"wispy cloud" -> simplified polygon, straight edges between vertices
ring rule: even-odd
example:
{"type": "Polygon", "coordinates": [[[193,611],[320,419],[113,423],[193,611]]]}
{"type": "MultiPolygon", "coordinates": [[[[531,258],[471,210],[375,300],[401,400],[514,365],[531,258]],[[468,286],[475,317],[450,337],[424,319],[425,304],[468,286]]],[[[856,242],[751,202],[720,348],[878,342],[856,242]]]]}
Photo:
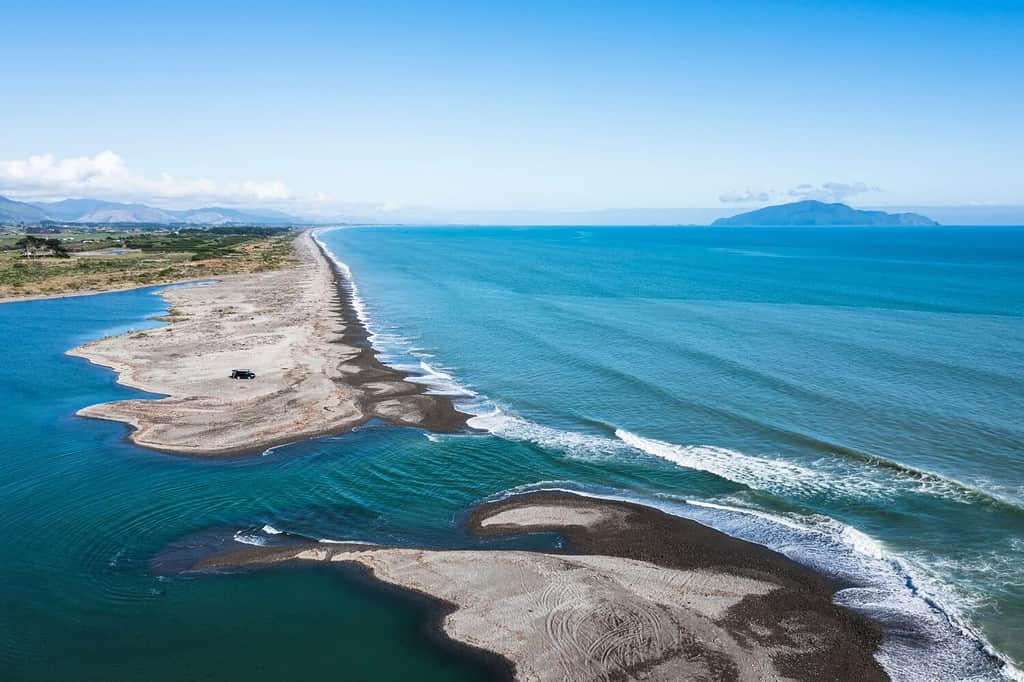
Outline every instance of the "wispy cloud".
{"type": "Polygon", "coordinates": [[[756,192],[748,188],[741,191],[729,191],[719,196],[720,201],[724,203],[765,203],[771,200],[771,194],[766,191],[762,191],[756,192]]]}
{"type": "Polygon", "coordinates": [[[768,189],[756,190],[750,188],[728,191],[719,196],[719,200],[724,203],[762,203],[811,199],[829,202],[839,202],[860,194],[882,191],[879,187],[868,185],[862,182],[845,183],[841,182],[826,182],[819,185],[807,184],[801,184],[786,190],[772,190],[768,189]]]}
{"type": "Polygon", "coordinates": [[[178,178],[166,173],[151,177],[135,172],[128,167],[123,157],[110,150],[91,156],[56,159],[52,154],[30,156],[26,159],[0,161],[0,193],[22,198],[52,198],[81,197],[126,200],[212,201],[229,203],[252,202],[281,202],[294,198],[291,190],[281,181],[244,180],[239,182],[219,183],[204,177],[192,178],[178,178]]]}
{"type": "Polygon", "coordinates": [[[821,201],[841,201],[860,194],[871,192],[882,191],[877,187],[873,187],[861,182],[848,183],[834,182],[827,182],[820,185],[801,184],[787,191],[788,196],[798,199],[813,199],[821,201]]]}

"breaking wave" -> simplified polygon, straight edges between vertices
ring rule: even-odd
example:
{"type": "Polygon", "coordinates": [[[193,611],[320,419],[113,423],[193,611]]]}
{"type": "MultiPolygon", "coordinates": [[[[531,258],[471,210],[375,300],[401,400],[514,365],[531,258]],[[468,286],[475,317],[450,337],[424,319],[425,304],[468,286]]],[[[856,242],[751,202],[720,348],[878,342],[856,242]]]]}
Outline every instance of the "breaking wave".
{"type": "Polygon", "coordinates": [[[369,341],[377,352],[380,360],[392,368],[409,374],[407,381],[428,386],[427,394],[451,396],[459,409],[467,408],[467,402],[476,397],[477,393],[456,380],[449,369],[430,362],[434,357],[428,350],[417,346],[415,340],[391,329],[386,325],[375,319],[360,292],[350,267],[343,261],[314,233],[313,237],[343,276],[342,286],[346,292],[359,321],[367,331],[369,341]]]}
{"type": "Polygon", "coordinates": [[[269,539],[266,534],[259,531],[245,530],[241,530],[234,533],[233,539],[237,542],[244,544],[255,546],[265,546],[269,543],[269,539]]]}
{"type": "Polygon", "coordinates": [[[949,585],[912,562],[887,550],[884,544],[857,529],[824,516],[783,515],[717,502],[660,496],[652,499],[623,491],[597,490],[570,482],[548,481],[516,487],[491,498],[500,499],[522,493],[541,491],[568,492],[593,498],[626,501],[654,508],[673,515],[694,520],[738,538],[765,546],[820,572],[855,586],[839,590],[834,597],[836,603],[863,613],[883,623],[890,632],[875,655],[894,681],[929,682],[939,679],[1024,680],[1023,673],[995,651],[962,614],[963,597],[949,585]]]}

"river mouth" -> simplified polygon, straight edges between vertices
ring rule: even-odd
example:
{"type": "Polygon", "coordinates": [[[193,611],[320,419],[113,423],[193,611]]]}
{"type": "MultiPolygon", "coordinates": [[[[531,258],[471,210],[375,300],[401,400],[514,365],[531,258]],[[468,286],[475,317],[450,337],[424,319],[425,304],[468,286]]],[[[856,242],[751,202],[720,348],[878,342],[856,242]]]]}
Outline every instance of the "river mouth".
{"type": "MultiPolygon", "coordinates": [[[[971,311],[965,290],[943,310],[902,309],[880,305],[697,300],[654,293],[679,271],[698,284],[719,269],[691,264],[644,271],[645,258],[697,258],[698,247],[663,244],[630,265],[641,273],[607,272],[613,251],[676,235],[612,232],[580,251],[561,249],[562,232],[388,231],[376,228],[323,234],[354,272],[382,363],[429,368],[430,390],[449,394],[477,429],[440,434],[373,421],[351,432],[281,445],[257,456],[208,460],[167,456],[125,443],[123,425],[73,417],[84,405],[140,397],[106,370],[63,355],[67,347],[144,324],[167,310],[161,298],[144,291],[0,306],[0,333],[10,360],[3,367],[8,422],[0,516],[13,544],[4,556],[5,578],[0,590],[18,627],[6,628],[1,668],[27,680],[43,671],[71,679],[103,677],[112,661],[123,660],[124,679],[162,672],[152,664],[170,651],[190,665],[218,670],[212,651],[236,644],[242,618],[247,636],[269,641],[274,635],[268,616],[300,607],[317,616],[289,618],[289,650],[302,652],[301,670],[314,674],[335,669],[312,644],[365,662],[387,640],[393,653],[374,658],[377,671],[419,666],[435,679],[474,679],[474,673],[442,663],[387,624],[410,623],[399,601],[377,610],[358,593],[298,570],[210,576],[179,572],[189,552],[176,565],[154,570],[152,559],[168,544],[214,527],[219,542],[299,537],[438,550],[475,548],[464,529],[473,506],[525,491],[556,489],[641,502],[768,547],[843,582],[835,600],[896,630],[935,624],[935,650],[922,649],[918,637],[882,641],[882,662],[897,678],[1002,677],[1006,670],[989,650],[1015,655],[1021,524],[1005,409],[996,398],[1016,395],[1016,320],[991,300],[971,311]],[[346,620],[322,603],[335,590],[369,617],[373,625],[346,620]],[[986,457],[999,452],[1004,473],[985,482],[986,457]],[[40,667],[57,650],[66,662],[40,667]],[[921,386],[929,386],[928,400],[911,400],[921,386]],[[533,263],[528,276],[515,274],[523,261],[533,263]],[[126,643],[116,652],[99,639],[126,643]],[[187,635],[198,627],[208,645],[187,635]],[[334,623],[330,641],[319,631],[334,623]]],[[[266,651],[261,665],[241,665],[254,680],[289,664],[286,652],[266,651]]],[[[892,286],[906,299],[922,275],[913,267],[892,286]]],[[[557,533],[528,548],[557,554],[557,533]]]]}

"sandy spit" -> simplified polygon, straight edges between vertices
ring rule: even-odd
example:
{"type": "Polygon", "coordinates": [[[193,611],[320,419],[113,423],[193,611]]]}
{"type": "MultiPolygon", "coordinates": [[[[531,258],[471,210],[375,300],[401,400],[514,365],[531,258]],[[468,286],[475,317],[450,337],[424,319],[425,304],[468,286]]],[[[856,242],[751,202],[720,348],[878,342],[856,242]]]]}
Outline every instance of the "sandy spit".
{"type": "Polygon", "coordinates": [[[167,289],[161,294],[171,306],[168,326],[94,341],[67,351],[71,355],[114,369],[121,384],[166,397],[154,400],[129,400],[91,405],[77,412],[80,416],[119,421],[134,427],[129,438],[138,445],[172,453],[213,456],[246,453],[318,435],[341,433],[375,418],[440,431],[451,431],[464,427],[466,416],[456,411],[448,398],[424,395],[424,387],[405,381],[406,375],[380,363],[340,286],[340,276],[307,231],[296,239],[297,265],[278,271],[221,277],[215,284],[167,289]],[[232,369],[249,369],[256,373],[255,381],[229,379],[232,369]]]}
{"type": "Polygon", "coordinates": [[[500,655],[508,661],[517,680],[884,680],[888,677],[872,656],[882,638],[878,625],[831,602],[836,587],[825,578],[764,547],[730,537],[702,525],[635,504],[582,497],[564,493],[532,493],[481,506],[471,513],[468,530],[477,536],[514,535],[552,530],[565,536],[572,550],[562,553],[509,550],[435,550],[313,544],[251,548],[201,560],[193,568],[208,569],[289,561],[319,561],[361,566],[382,582],[431,596],[438,604],[438,627],[456,642],[500,655]]]}

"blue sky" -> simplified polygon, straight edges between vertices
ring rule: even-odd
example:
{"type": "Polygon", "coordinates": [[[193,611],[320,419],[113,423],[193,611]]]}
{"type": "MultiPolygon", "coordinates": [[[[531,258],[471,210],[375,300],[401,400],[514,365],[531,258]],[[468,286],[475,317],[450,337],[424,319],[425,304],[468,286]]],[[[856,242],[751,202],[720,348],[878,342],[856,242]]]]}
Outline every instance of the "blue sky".
{"type": "Polygon", "coordinates": [[[88,3],[6,2],[0,51],[0,194],[22,197],[86,195],[175,205],[216,200],[326,211],[350,205],[481,210],[752,206],[807,196],[842,199],[858,205],[1024,204],[1024,1],[818,2],[750,2],[280,3],[88,3]]]}

